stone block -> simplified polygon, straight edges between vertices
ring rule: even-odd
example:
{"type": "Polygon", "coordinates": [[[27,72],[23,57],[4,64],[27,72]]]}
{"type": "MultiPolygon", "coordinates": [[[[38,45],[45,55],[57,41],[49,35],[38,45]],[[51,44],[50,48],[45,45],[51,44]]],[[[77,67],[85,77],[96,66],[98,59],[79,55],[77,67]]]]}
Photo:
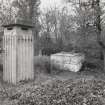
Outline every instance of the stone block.
{"type": "Polygon", "coordinates": [[[75,72],[77,72],[81,69],[82,65],[82,63],[83,63],[85,59],[85,55],[81,53],[74,53],[70,52],[72,53],[60,52],[62,53],[53,54],[50,56],[51,66],[51,71],[53,71],[52,66],[54,65],[59,66],[59,69],[67,70],[75,72]]]}

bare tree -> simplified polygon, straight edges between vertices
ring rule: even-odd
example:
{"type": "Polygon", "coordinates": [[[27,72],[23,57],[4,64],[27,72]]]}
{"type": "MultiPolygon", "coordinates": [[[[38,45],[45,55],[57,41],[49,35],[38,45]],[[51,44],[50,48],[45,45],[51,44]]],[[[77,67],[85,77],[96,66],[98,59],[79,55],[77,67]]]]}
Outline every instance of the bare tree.
{"type": "Polygon", "coordinates": [[[41,25],[41,34],[46,31],[48,34],[49,32],[49,36],[55,39],[55,41],[59,40],[60,38],[64,41],[67,41],[70,37],[70,32],[76,29],[74,29],[75,24],[73,20],[74,16],[73,18],[72,15],[68,14],[67,8],[65,6],[63,9],[59,11],[57,8],[53,9],[49,9],[51,10],[46,13],[40,16],[40,20],[39,18],[41,25]]]}
{"type": "MultiPolygon", "coordinates": [[[[105,45],[104,41],[105,41],[104,37],[102,35],[102,30],[103,32],[102,25],[104,22],[104,18],[102,18],[103,16],[103,14],[105,14],[102,10],[103,7],[104,9],[105,5],[104,4],[102,8],[101,1],[102,0],[88,0],[84,2],[84,0],[76,0],[79,2],[73,2],[73,0],[70,0],[68,1],[73,3],[73,5],[79,5],[80,9],[83,7],[84,7],[85,16],[83,13],[82,15],[82,17],[78,11],[80,18],[79,17],[79,21],[81,17],[82,21],[82,22],[80,20],[79,25],[80,23],[80,22],[83,23],[79,26],[84,29],[81,30],[86,29],[87,29],[87,26],[89,26],[92,18],[93,23],[92,24],[92,28],[93,26],[96,32],[97,37],[97,41],[100,46],[100,51],[102,51],[104,58],[104,62],[105,60],[105,45]],[[87,12],[86,11],[87,9],[89,11],[87,12]],[[89,15],[87,14],[88,13],[89,13],[89,15]],[[88,19],[90,20],[85,20],[88,19]],[[91,13],[92,11],[92,15],[91,13]]],[[[86,30],[84,30],[83,33],[86,34],[86,30]]],[[[104,68],[105,70],[105,66],[104,64],[104,68]]]]}
{"type": "Polygon", "coordinates": [[[11,3],[11,2],[7,0],[5,3],[2,1],[0,1],[0,20],[1,26],[0,27],[3,28],[1,27],[3,23],[4,24],[6,22],[11,21],[15,18],[16,14],[16,10],[14,10],[14,8],[11,3]]]}

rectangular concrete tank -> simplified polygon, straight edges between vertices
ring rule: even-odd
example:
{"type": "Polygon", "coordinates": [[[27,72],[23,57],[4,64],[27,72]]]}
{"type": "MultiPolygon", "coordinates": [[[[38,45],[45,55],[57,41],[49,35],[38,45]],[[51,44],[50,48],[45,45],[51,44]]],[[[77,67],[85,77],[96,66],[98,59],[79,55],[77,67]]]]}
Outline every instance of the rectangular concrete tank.
{"type": "Polygon", "coordinates": [[[54,65],[59,67],[60,69],[67,70],[75,72],[79,71],[85,58],[84,54],[78,53],[72,53],[60,52],[62,53],[52,54],[50,58],[51,62],[51,71],[53,71],[52,66],[54,65]]]}

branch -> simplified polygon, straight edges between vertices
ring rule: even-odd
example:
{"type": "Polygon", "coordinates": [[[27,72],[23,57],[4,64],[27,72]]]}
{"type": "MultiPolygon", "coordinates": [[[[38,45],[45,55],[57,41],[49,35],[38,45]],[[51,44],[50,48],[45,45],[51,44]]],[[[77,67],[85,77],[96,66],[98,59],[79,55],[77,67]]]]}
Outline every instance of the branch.
{"type": "Polygon", "coordinates": [[[101,42],[103,41],[98,41],[99,45],[103,48],[105,49],[105,45],[101,42]]]}

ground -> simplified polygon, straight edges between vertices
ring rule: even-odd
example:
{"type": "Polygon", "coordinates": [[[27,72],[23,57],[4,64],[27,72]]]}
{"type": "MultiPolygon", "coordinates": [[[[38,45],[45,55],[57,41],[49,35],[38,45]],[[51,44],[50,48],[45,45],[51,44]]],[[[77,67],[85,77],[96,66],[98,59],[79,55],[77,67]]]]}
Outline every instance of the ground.
{"type": "Polygon", "coordinates": [[[37,75],[36,79],[33,81],[25,81],[21,82],[15,86],[4,83],[1,83],[1,89],[0,93],[1,93],[0,97],[1,102],[0,105],[105,105],[105,84],[104,79],[105,81],[105,76],[104,72],[96,70],[92,70],[88,71],[83,71],[75,73],[73,72],[66,71],[62,71],[56,74],[57,75],[45,74],[41,73],[40,75],[37,75]]]}
{"type": "MultiPolygon", "coordinates": [[[[45,61],[45,57],[44,59],[44,63],[43,60],[39,59],[40,62],[39,63],[37,58],[37,62],[35,66],[38,66],[38,71],[40,71],[36,73],[36,76],[34,81],[22,81],[15,86],[10,84],[4,83],[2,80],[2,71],[0,71],[0,105],[105,105],[105,73],[102,69],[95,67],[97,68],[86,68],[81,71],[74,73],[76,72],[64,71],[60,71],[54,74],[45,73],[43,72],[41,73],[42,68],[45,69],[46,64],[44,64],[45,61]],[[42,66],[40,69],[39,66],[42,66]]],[[[100,61],[95,63],[97,65],[102,65],[102,63],[100,61]]],[[[88,59],[90,60],[88,61],[94,61],[92,60],[88,59]]],[[[46,62],[48,60],[47,58],[46,62]]]]}

